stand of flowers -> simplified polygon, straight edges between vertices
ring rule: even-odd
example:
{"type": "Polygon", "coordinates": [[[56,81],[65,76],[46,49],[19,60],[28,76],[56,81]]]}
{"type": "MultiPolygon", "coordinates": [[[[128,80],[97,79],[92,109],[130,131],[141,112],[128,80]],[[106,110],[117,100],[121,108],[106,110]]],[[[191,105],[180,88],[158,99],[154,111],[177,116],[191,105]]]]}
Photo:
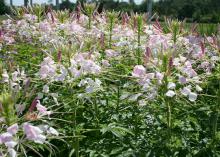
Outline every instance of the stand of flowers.
{"type": "Polygon", "coordinates": [[[196,30],[196,26],[192,26],[191,30],[184,29],[183,23],[175,20],[166,20],[164,28],[157,22],[149,22],[150,17],[146,15],[131,14],[105,11],[98,14],[96,4],[82,4],[77,6],[75,12],[63,11],[57,11],[37,5],[31,8],[16,8],[14,12],[16,16],[2,22],[0,26],[0,72],[1,76],[0,93],[0,156],[77,156],[160,156],[220,156],[220,134],[218,125],[219,121],[220,97],[220,37],[217,33],[212,36],[202,36],[196,30]]]}

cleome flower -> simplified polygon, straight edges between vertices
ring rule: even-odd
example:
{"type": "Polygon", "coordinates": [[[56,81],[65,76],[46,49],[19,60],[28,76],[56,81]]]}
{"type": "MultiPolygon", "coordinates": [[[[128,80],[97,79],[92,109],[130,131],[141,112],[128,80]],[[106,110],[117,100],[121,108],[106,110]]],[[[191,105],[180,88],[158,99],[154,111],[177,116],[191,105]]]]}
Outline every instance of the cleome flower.
{"type": "Polygon", "coordinates": [[[45,134],[44,136],[43,133],[43,132],[39,127],[31,125],[31,124],[26,122],[26,123],[23,124],[23,129],[27,139],[30,140],[31,140],[37,143],[43,144],[45,142],[46,138],[45,134]]]}

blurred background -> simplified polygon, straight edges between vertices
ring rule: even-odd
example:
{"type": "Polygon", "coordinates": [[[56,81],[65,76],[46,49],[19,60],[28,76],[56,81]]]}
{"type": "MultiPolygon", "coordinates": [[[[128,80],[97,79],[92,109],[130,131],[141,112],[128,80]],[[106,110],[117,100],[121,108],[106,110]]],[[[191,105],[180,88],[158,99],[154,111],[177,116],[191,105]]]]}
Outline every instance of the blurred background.
{"type": "MultiPolygon", "coordinates": [[[[210,23],[220,23],[220,0],[99,0],[100,8],[103,8],[107,10],[123,11],[128,13],[132,11],[142,13],[152,10],[152,14],[157,14],[162,21],[164,16],[172,18],[176,18],[180,20],[186,19],[188,23],[189,22],[210,23]]],[[[18,6],[25,6],[37,3],[39,4],[50,5],[57,9],[67,9],[74,10],[77,3],[77,1],[87,1],[85,0],[0,0],[0,14],[9,13],[9,5],[18,6]]]]}

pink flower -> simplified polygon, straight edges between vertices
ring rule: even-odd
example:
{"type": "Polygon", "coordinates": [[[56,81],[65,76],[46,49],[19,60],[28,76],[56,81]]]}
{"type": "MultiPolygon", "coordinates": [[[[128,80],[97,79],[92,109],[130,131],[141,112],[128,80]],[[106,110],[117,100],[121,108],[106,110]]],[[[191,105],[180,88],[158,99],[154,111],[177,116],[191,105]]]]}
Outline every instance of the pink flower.
{"type": "Polygon", "coordinates": [[[150,35],[150,38],[148,44],[151,49],[161,50],[161,47],[163,51],[164,50],[168,49],[170,45],[169,40],[170,42],[169,36],[161,35],[162,34],[158,35],[150,35]]]}
{"type": "Polygon", "coordinates": [[[179,80],[180,84],[183,84],[187,83],[187,79],[185,77],[181,76],[179,76],[179,80]]]}
{"type": "Polygon", "coordinates": [[[81,64],[81,70],[82,70],[87,73],[97,74],[98,73],[101,71],[101,67],[94,62],[95,61],[89,60],[84,60],[81,64]]]}
{"type": "Polygon", "coordinates": [[[37,103],[36,107],[40,114],[45,115],[50,115],[51,113],[51,111],[47,111],[47,108],[42,105],[41,105],[39,100],[37,100],[37,103]]]}
{"type": "Polygon", "coordinates": [[[82,27],[78,24],[74,22],[72,22],[69,26],[70,32],[80,34],[84,33],[85,29],[85,28],[82,27]]]}
{"type": "Polygon", "coordinates": [[[119,55],[119,53],[111,49],[107,49],[109,50],[105,50],[106,56],[109,57],[115,57],[119,55]]]}
{"type": "Polygon", "coordinates": [[[181,94],[185,95],[183,96],[188,96],[190,94],[191,90],[189,87],[185,87],[181,90],[181,94]]]}
{"type": "Polygon", "coordinates": [[[7,132],[11,134],[12,135],[16,134],[18,132],[18,128],[19,128],[17,123],[15,124],[14,124],[7,128],[7,132]]]}
{"type": "Polygon", "coordinates": [[[5,143],[11,141],[12,141],[13,136],[11,136],[13,135],[7,132],[6,133],[0,134],[0,145],[1,143],[5,143]]]}
{"type": "Polygon", "coordinates": [[[133,73],[132,71],[132,76],[137,77],[142,77],[146,74],[146,70],[144,66],[140,65],[136,65],[134,68],[133,73]]]}
{"type": "Polygon", "coordinates": [[[153,79],[155,77],[155,73],[148,73],[146,74],[145,74],[144,78],[149,79],[153,79]]]}
{"type": "Polygon", "coordinates": [[[43,132],[41,129],[28,123],[24,123],[23,127],[25,135],[26,135],[27,139],[31,140],[37,143],[43,144],[45,142],[46,138],[47,137],[42,134],[43,132]]]}
{"type": "Polygon", "coordinates": [[[56,67],[55,63],[50,57],[46,57],[46,59],[45,57],[42,63],[41,62],[41,67],[39,72],[41,79],[46,79],[48,77],[54,77],[54,76],[56,73],[56,67]]]}
{"type": "Polygon", "coordinates": [[[40,31],[47,32],[51,31],[51,27],[49,23],[47,22],[41,22],[39,25],[39,27],[40,31]]]}
{"type": "Polygon", "coordinates": [[[110,66],[110,64],[108,60],[102,60],[102,65],[106,67],[110,66]]]}
{"type": "Polygon", "coordinates": [[[13,141],[8,141],[10,142],[6,142],[5,145],[6,147],[10,148],[14,148],[17,144],[17,142],[13,141]]]}
{"type": "Polygon", "coordinates": [[[160,73],[161,72],[156,72],[156,77],[159,81],[163,80],[164,74],[160,73]]]}

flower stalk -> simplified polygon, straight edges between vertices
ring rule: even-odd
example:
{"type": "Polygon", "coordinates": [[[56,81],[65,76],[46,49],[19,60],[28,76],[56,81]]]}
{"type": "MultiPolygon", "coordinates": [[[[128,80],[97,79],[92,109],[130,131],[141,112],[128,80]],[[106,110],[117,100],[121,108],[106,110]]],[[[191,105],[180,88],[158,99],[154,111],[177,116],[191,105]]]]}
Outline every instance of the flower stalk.
{"type": "Polygon", "coordinates": [[[117,15],[113,12],[109,12],[111,13],[108,13],[109,23],[110,24],[109,27],[109,48],[113,47],[112,46],[112,36],[113,32],[112,34],[113,29],[113,25],[115,21],[115,15],[117,15]]]}
{"type": "Polygon", "coordinates": [[[138,41],[137,55],[137,59],[138,57],[137,62],[138,60],[138,65],[141,65],[141,47],[140,49],[141,45],[141,35],[142,31],[143,21],[142,16],[138,15],[140,16],[137,16],[137,27],[138,39],[137,43],[138,41]]]}
{"type": "Polygon", "coordinates": [[[85,3],[84,6],[85,9],[84,10],[85,13],[88,17],[88,29],[91,29],[91,26],[93,14],[96,8],[96,4],[94,3],[85,3]]]}

